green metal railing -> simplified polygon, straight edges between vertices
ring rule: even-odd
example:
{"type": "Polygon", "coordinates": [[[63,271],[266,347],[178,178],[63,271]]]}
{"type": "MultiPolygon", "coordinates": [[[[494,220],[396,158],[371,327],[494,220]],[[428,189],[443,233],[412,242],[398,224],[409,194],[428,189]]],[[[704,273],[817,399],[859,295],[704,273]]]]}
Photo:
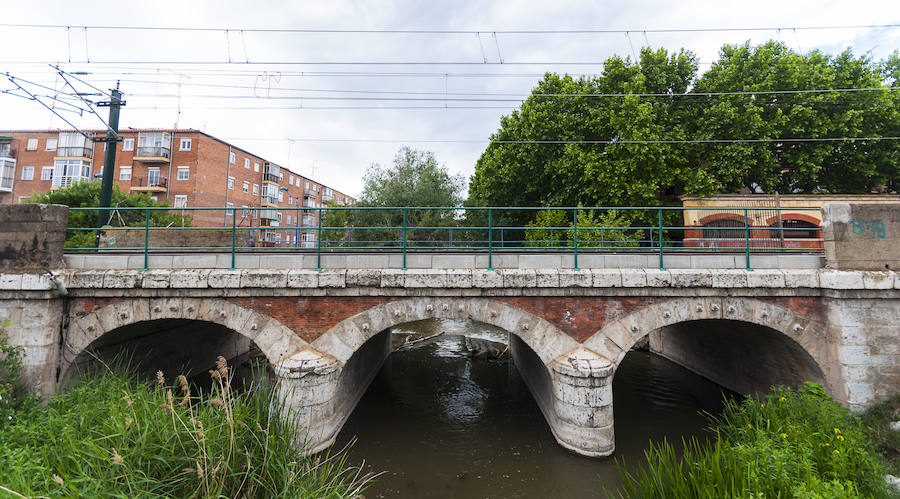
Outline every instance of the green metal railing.
{"type": "Polygon", "coordinates": [[[602,252],[652,253],[658,256],[659,268],[665,269],[666,255],[701,253],[743,253],[747,269],[751,271],[751,254],[779,252],[823,254],[822,232],[818,226],[799,222],[820,211],[816,208],[728,207],[467,207],[368,207],[274,208],[270,207],[182,208],[111,208],[111,225],[98,229],[92,225],[99,208],[71,208],[66,247],[69,252],[141,252],[145,269],[149,268],[151,253],[200,252],[229,253],[233,269],[239,252],[301,252],[315,254],[318,269],[322,268],[323,253],[354,252],[394,252],[402,254],[402,268],[407,268],[407,255],[415,251],[460,251],[487,254],[487,269],[493,269],[495,252],[560,252],[572,255],[573,269],[579,269],[579,255],[602,252]],[[556,223],[542,226],[520,221],[533,220],[541,210],[550,210],[556,223]],[[286,224],[271,218],[276,211],[293,222],[286,224]],[[607,220],[627,220],[627,224],[603,223],[607,220]]]}

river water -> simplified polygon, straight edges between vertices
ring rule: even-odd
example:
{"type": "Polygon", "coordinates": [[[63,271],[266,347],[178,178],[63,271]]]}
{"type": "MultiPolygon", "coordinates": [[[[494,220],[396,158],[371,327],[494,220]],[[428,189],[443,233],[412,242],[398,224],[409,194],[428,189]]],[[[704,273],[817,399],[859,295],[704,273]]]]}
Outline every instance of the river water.
{"type": "Polygon", "coordinates": [[[722,388],[658,356],[644,351],[630,351],[617,371],[613,381],[616,446],[614,457],[595,459],[574,455],[557,445],[539,409],[508,356],[487,360],[472,359],[465,336],[507,343],[507,332],[482,323],[440,319],[411,323],[394,329],[392,339],[397,346],[409,337],[417,338],[443,332],[440,336],[392,353],[341,431],[337,441],[338,449],[355,439],[348,455],[353,465],[365,461],[365,470],[383,473],[366,492],[366,497],[464,498],[493,497],[547,498],[574,495],[603,496],[604,489],[614,493],[620,485],[615,459],[624,459],[629,465],[638,464],[649,441],[676,441],[693,436],[707,438],[706,420],[698,411],[718,412],[721,408],[722,388]]]}

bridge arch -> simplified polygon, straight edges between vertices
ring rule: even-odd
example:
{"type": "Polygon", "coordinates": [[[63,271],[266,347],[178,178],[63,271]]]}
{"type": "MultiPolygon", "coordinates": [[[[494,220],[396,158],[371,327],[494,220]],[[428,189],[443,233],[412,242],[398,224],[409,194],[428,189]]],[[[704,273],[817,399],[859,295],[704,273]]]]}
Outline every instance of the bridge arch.
{"type": "Polygon", "coordinates": [[[437,318],[452,319],[471,319],[504,329],[526,343],[540,358],[545,365],[550,365],[552,361],[578,348],[577,341],[546,320],[521,309],[503,302],[486,298],[403,298],[375,306],[340,322],[311,343],[312,348],[329,355],[344,363],[366,342],[380,332],[407,322],[437,318]]]}
{"type": "Polygon", "coordinates": [[[603,327],[584,343],[585,347],[607,357],[616,368],[627,353],[639,341],[649,338],[650,350],[661,354],[735,391],[746,392],[766,391],[771,383],[747,389],[750,385],[730,376],[715,376],[701,366],[702,359],[692,364],[687,353],[674,353],[672,347],[665,344],[666,339],[677,335],[691,340],[695,353],[710,360],[727,362],[730,354],[731,368],[752,362],[754,352],[761,352],[756,358],[762,358],[763,349],[767,349],[769,365],[759,366],[759,371],[783,368],[784,372],[770,372],[770,378],[757,377],[788,385],[807,380],[823,383],[839,401],[845,398],[839,370],[834,367],[833,352],[828,348],[824,320],[816,316],[816,312],[800,313],[791,307],[752,297],[679,297],[651,304],[603,327]]]}
{"type": "Polygon", "coordinates": [[[114,331],[143,324],[149,326],[156,322],[162,323],[166,321],[177,320],[216,324],[249,340],[258,347],[270,363],[276,365],[308,345],[290,329],[275,319],[227,300],[215,298],[191,298],[169,297],[165,298],[144,298],[122,299],[93,310],[86,314],[70,319],[64,334],[59,366],[60,379],[64,380],[76,359],[93,344],[114,331]]]}

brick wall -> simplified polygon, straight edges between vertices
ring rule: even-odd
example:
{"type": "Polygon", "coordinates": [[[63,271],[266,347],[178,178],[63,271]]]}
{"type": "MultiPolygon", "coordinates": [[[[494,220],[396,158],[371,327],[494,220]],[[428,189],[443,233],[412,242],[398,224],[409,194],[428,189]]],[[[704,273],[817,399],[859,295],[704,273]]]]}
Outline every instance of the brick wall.
{"type": "Polygon", "coordinates": [[[22,272],[43,272],[64,267],[63,252],[66,224],[68,220],[68,207],[59,205],[16,204],[12,205],[0,205],[0,271],[17,273],[22,272]]]}

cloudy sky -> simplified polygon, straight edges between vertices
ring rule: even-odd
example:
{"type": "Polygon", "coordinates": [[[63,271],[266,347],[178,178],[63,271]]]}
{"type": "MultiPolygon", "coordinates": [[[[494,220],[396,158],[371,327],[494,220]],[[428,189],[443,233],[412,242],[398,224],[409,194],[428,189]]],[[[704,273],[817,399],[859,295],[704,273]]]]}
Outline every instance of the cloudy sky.
{"type": "MultiPolygon", "coordinates": [[[[502,1],[262,1],[60,1],[3,2],[0,33],[0,71],[50,88],[24,86],[48,97],[68,88],[48,64],[52,62],[69,72],[88,72],[78,78],[105,90],[119,80],[127,102],[119,127],[195,127],[348,193],[359,193],[365,168],[373,162],[388,164],[401,145],[431,150],[453,172],[469,175],[501,117],[517,107],[543,73],[597,74],[602,70],[601,62],[612,54],[631,55],[646,45],[695,51],[701,63],[713,61],[721,44],[778,39],[803,52],[817,48],[833,54],[847,47],[880,60],[900,46],[900,28],[790,29],[796,27],[898,24],[900,16],[896,1],[681,1],[581,2],[508,0],[502,1]],[[176,31],[87,28],[81,26],[211,28],[205,31],[176,31]],[[708,28],[784,28],[765,31],[712,31],[708,28]],[[657,32],[664,29],[698,29],[707,31],[657,32]],[[301,32],[253,31],[276,29],[309,30],[301,32]],[[22,27],[13,24],[72,26],[22,27]],[[602,34],[598,30],[629,30],[602,34]]],[[[0,93],[0,129],[67,127],[66,123],[35,102],[0,93]]],[[[103,126],[95,115],[59,111],[78,127],[95,128],[103,126]]],[[[5,77],[0,80],[0,91],[15,88],[5,77]]],[[[80,92],[90,87],[74,82],[80,92]]]]}

